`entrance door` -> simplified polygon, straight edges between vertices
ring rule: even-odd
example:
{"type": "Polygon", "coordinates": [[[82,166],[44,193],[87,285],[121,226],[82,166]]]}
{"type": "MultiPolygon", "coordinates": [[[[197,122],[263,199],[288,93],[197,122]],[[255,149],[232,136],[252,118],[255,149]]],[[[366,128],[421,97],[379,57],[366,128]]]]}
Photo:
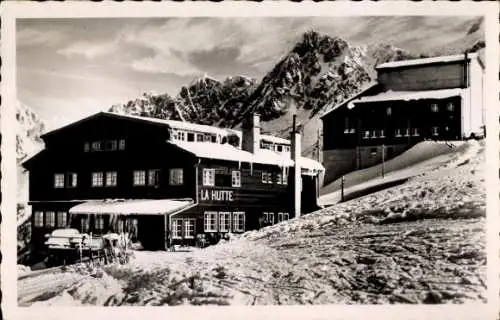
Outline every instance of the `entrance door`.
{"type": "Polygon", "coordinates": [[[146,216],[138,218],[138,239],[142,245],[145,250],[163,250],[165,246],[164,223],[164,216],[146,216]]]}

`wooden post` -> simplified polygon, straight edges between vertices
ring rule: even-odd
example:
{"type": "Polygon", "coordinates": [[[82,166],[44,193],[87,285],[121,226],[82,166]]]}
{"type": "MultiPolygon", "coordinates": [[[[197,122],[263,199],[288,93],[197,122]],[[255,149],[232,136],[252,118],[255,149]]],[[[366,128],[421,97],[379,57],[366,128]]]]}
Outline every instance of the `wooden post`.
{"type": "Polygon", "coordinates": [[[382,178],[384,178],[385,174],[385,146],[386,145],[382,144],[382,178]]]}
{"type": "Polygon", "coordinates": [[[341,181],[341,202],[344,202],[344,188],[345,180],[345,176],[342,176],[341,181]]]}

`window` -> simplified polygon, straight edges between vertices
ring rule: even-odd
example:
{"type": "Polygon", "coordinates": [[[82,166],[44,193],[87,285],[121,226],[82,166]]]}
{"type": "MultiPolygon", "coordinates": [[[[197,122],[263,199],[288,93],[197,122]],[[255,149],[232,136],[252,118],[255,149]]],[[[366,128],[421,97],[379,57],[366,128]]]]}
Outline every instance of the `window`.
{"type": "Polygon", "coordinates": [[[402,136],[401,131],[401,129],[395,129],[395,137],[401,137],[402,136]]]}
{"type": "Polygon", "coordinates": [[[183,183],[183,170],[184,169],[180,168],[169,169],[169,185],[182,185],[183,183]]]}
{"type": "Polygon", "coordinates": [[[87,233],[89,231],[90,227],[90,225],[89,216],[82,216],[81,219],[81,229],[83,233],[87,233]]]}
{"type": "Polygon", "coordinates": [[[234,212],[233,215],[233,228],[234,232],[244,232],[245,230],[245,213],[243,212],[234,212]]]}
{"type": "Polygon", "coordinates": [[[184,141],[186,140],[186,132],[182,131],[177,131],[176,134],[177,137],[176,138],[177,140],[184,141]]]}
{"type": "Polygon", "coordinates": [[[96,215],[95,218],[94,225],[96,230],[101,230],[101,232],[104,228],[104,217],[100,215],[96,215]]]}
{"type": "Polygon", "coordinates": [[[64,188],[64,174],[61,174],[58,173],[54,174],[54,188],[64,188]]]}
{"type": "Polygon", "coordinates": [[[417,128],[412,128],[412,135],[415,136],[419,136],[419,129],[417,128]]]}
{"type": "Polygon", "coordinates": [[[368,139],[370,136],[370,131],[363,131],[363,137],[364,139],[368,139]]]}
{"type": "Polygon", "coordinates": [[[115,171],[109,171],[111,172],[106,172],[106,186],[111,187],[113,187],[117,185],[117,172],[115,171]]]}
{"type": "Polygon", "coordinates": [[[92,142],[92,151],[101,151],[101,142],[99,141],[94,141],[96,142],[92,142]]]}
{"type": "Polygon", "coordinates": [[[283,173],[282,179],[282,183],[285,185],[287,185],[288,181],[288,175],[285,169],[285,173],[283,173]]]}
{"type": "Polygon", "coordinates": [[[285,146],[285,152],[290,152],[291,148],[290,150],[290,146],[285,146]]]}
{"type": "Polygon", "coordinates": [[[212,143],[216,143],[217,141],[217,137],[218,136],[214,135],[209,136],[211,137],[211,141],[212,143]]]}
{"type": "Polygon", "coordinates": [[[267,178],[267,172],[262,172],[262,183],[268,183],[267,178]]]}
{"type": "Polygon", "coordinates": [[[377,130],[373,130],[372,133],[371,138],[374,139],[372,138],[377,138],[376,131],[377,130]]]}
{"type": "Polygon", "coordinates": [[[34,216],[34,226],[37,227],[43,227],[44,225],[44,215],[42,211],[35,211],[34,216]]]}
{"type": "Polygon", "coordinates": [[[146,182],[146,174],[144,170],[137,170],[133,172],[133,185],[136,186],[145,186],[146,182]]]}
{"type": "Polygon", "coordinates": [[[432,104],[431,105],[431,111],[434,112],[438,112],[439,110],[438,104],[434,103],[432,104]]]}
{"type": "Polygon", "coordinates": [[[229,212],[220,212],[219,215],[219,231],[222,232],[230,232],[231,228],[230,224],[231,222],[231,213],[229,212]]]}
{"type": "Polygon", "coordinates": [[[289,220],[289,214],[290,213],[286,212],[284,213],[283,214],[283,219],[285,220],[289,220]]]}
{"type": "Polygon", "coordinates": [[[409,128],[405,128],[404,131],[404,136],[407,137],[410,135],[410,129],[409,128]]]}
{"type": "Polygon", "coordinates": [[[115,140],[108,140],[110,141],[106,141],[105,149],[108,151],[113,151],[117,150],[117,141],[115,140]]]}
{"type": "Polygon", "coordinates": [[[272,184],[273,182],[273,174],[270,172],[268,172],[267,175],[267,179],[268,183],[272,184]]]}
{"type": "Polygon", "coordinates": [[[62,228],[66,227],[67,223],[67,213],[63,211],[59,211],[61,212],[57,212],[57,226],[62,228]]]}
{"type": "Polygon", "coordinates": [[[283,152],[283,146],[281,145],[277,145],[277,151],[279,152],[283,152]]]}
{"type": "Polygon", "coordinates": [[[88,142],[85,142],[84,145],[84,152],[89,152],[90,150],[90,146],[88,142]]]}
{"type": "Polygon", "coordinates": [[[208,186],[214,186],[215,184],[215,170],[213,169],[203,169],[203,185],[208,186]]]}
{"type": "Polygon", "coordinates": [[[103,185],[103,173],[101,172],[93,172],[92,175],[92,187],[102,187],[103,185]]]}
{"type": "MultiPolygon", "coordinates": [[[[148,185],[153,186],[159,186],[160,182],[160,170],[156,169],[152,170],[149,170],[148,173],[148,185]]],[[[182,174],[181,175],[181,185],[182,183],[182,174]]],[[[182,173],[182,169],[179,170],[181,170],[181,174],[182,173]]]]}
{"type": "Polygon", "coordinates": [[[383,129],[379,131],[380,135],[381,138],[385,138],[385,129],[384,131],[383,129]]]}
{"type": "Polygon", "coordinates": [[[207,232],[217,232],[217,212],[205,212],[204,217],[204,231],[207,232]]]}
{"type": "Polygon", "coordinates": [[[70,188],[75,188],[77,185],[77,173],[68,173],[67,176],[68,176],[67,181],[67,187],[70,188]]]}
{"type": "Polygon", "coordinates": [[[283,214],[284,213],[280,212],[278,214],[278,222],[282,222],[283,220],[283,214]]]}
{"type": "Polygon", "coordinates": [[[193,142],[194,140],[194,135],[195,137],[194,133],[190,132],[188,132],[187,135],[187,141],[189,142],[193,142]]]}
{"type": "Polygon", "coordinates": [[[46,211],[45,222],[45,226],[48,227],[55,227],[55,212],[53,211],[48,211],[47,213],[46,211]]]}
{"type": "Polygon", "coordinates": [[[373,157],[377,155],[377,148],[371,148],[370,151],[370,155],[373,157]]]}
{"type": "Polygon", "coordinates": [[[433,136],[437,136],[439,134],[438,131],[439,128],[435,126],[436,127],[432,127],[431,130],[431,132],[433,136]]]}
{"type": "Polygon", "coordinates": [[[272,212],[264,212],[264,220],[265,222],[270,224],[274,224],[274,213],[272,212]]]}
{"type": "Polygon", "coordinates": [[[193,219],[188,219],[184,220],[184,238],[189,239],[193,239],[195,234],[195,220],[193,219]]]}
{"type": "Polygon", "coordinates": [[[182,238],[182,220],[180,219],[173,219],[172,222],[172,238],[174,239],[178,239],[182,238]]]}
{"type": "Polygon", "coordinates": [[[202,134],[197,134],[196,138],[197,140],[197,142],[203,142],[204,140],[204,135],[202,134]]]}
{"type": "Polygon", "coordinates": [[[387,116],[391,116],[392,114],[392,108],[391,107],[387,107],[386,110],[386,114],[387,116]]]}
{"type": "Polygon", "coordinates": [[[277,173],[276,175],[277,177],[276,182],[277,180],[277,184],[282,184],[282,175],[281,173],[277,173]]]}
{"type": "Polygon", "coordinates": [[[454,111],[454,106],[453,102],[449,102],[447,105],[447,110],[451,112],[454,111]]]}
{"type": "Polygon", "coordinates": [[[237,170],[233,170],[235,171],[232,171],[232,187],[241,187],[241,172],[237,170]]]}
{"type": "Polygon", "coordinates": [[[125,148],[125,140],[121,139],[120,141],[119,139],[119,150],[124,150],[125,148]]]}

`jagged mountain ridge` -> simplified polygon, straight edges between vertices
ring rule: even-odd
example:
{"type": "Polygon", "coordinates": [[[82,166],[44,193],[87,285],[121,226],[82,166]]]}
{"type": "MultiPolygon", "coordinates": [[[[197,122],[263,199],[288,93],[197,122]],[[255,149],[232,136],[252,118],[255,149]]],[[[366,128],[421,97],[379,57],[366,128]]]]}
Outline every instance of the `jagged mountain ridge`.
{"type": "MultiPolygon", "coordinates": [[[[353,46],[343,39],[320,34],[314,31],[308,31],[259,83],[256,79],[239,76],[218,80],[205,76],[195,80],[181,89],[177,96],[173,97],[166,94],[154,96],[146,95],[122,105],[114,105],[109,111],[131,114],[173,119],[223,127],[238,128],[245,116],[252,112],[259,112],[262,116],[264,132],[287,138],[290,130],[292,114],[298,114],[300,123],[304,126],[303,153],[309,155],[309,149],[318,141],[316,132],[321,124],[318,117],[329,106],[337,104],[360,91],[376,78],[375,66],[384,62],[440,55],[438,51],[427,54],[415,54],[385,43],[357,46],[353,46]],[[314,140],[309,136],[314,132],[314,140]]],[[[467,44],[474,44],[474,50],[485,45],[479,41],[473,42],[469,36],[467,44]]],[[[455,53],[462,52],[456,49],[455,53]]]]}
{"type": "Polygon", "coordinates": [[[16,119],[18,124],[16,134],[16,153],[18,162],[23,160],[43,148],[43,142],[40,137],[45,130],[45,125],[36,113],[32,109],[21,102],[19,100],[16,105],[16,119]]]}

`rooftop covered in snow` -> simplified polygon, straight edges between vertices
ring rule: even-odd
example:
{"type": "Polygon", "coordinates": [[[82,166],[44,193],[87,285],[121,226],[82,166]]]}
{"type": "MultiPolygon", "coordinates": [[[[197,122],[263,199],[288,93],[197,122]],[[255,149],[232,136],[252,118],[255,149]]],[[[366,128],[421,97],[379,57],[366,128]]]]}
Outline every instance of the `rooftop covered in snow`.
{"type": "MultiPolygon", "coordinates": [[[[464,61],[466,58],[465,54],[460,54],[456,55],[440,56],[428,58],[414,59],[388,62],[379,65],[375,68],[378,69],[395,68],[400,67],[421,65],[441,63],[449,63],[453,62],[464,61]]],[[[475,53],[467,53],[467,59],[476,58],[479,56],[475,53]]]]}
{"type": "MultiPolygon", "coordinates": [[[[282,167],[290,167],[294,165],[294,161],[290,157],[290,153],[281,153],[265,149],[261,149],[255,154],[240,149],[228,144],[209,144],[201,142],[167,141],[170,143],[200,158],[223,160],[228,161],[252,163],[274,165],[282,167]]],[[[301,157],[299,164],[303,169],[309,170],[324,171],[322,164],[309,158],[301,157]]]]}
{"type": "Polygon", "coordinates": [[[453,88],[453,89],[430,90],[424,91],[393,91],[389,90],[376,95],[370,96],[366,96],[353,100],[349,102],[348,107],[350,109],[354,108],[355,104],[371,102],[398,101],[425,100],[423,99],[441,99],[453,97],[460,96],[464,93],[464,89],[453,88]]]}
{"type": "Polygon", "coordinates": [[[70,214],[104,214],[111,215],[115,214],[126,215],[134,214],[151,215],[161,215],[174,213],[184,209],[193,204],[193,199],[164,199],[158,200],[142,199],[124,200],[91,200],[75,206],[69,210],[70,214]]]}

